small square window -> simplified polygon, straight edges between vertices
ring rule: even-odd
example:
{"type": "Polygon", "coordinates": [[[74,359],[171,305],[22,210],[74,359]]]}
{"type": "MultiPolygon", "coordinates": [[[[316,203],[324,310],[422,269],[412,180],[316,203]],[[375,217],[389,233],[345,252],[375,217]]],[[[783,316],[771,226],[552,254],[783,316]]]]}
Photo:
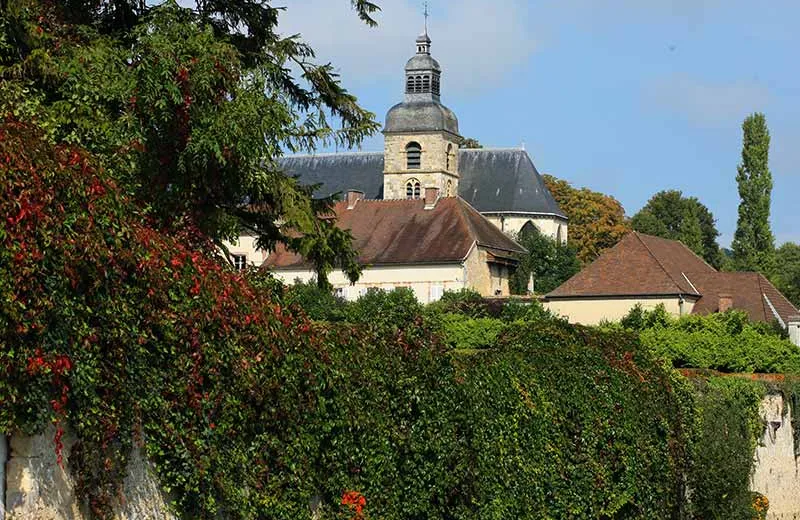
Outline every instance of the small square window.
{"type": "Polygon", "coordinates": [[[437,301],[442,298],[444,290],[443,286],[439,285],[431,286],[430,293],[430,301],[432,302],[437,301]]]}
{"type": "Polygon", "coordinates": [[[243,254],[233,254],[232,259],[233,265],[235,270],[240,271],[246,269],[247,265],[247,255],[243,254]]]}

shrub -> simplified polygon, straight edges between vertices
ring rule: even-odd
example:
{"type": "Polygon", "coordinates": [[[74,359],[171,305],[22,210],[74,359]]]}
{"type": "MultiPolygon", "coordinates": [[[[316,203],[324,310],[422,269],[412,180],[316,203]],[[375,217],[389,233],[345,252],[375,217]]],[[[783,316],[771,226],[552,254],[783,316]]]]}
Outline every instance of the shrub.
{"type": "Polygon", "coordinates": [[[477,349],[490,348],[496,346],[498,335],[505,329],[507,324],[500,320],[491,318],[471,318],[457,314],[445,314],[440,317],[444,341],[452,347],[462,349],[477,349]]]}
{"type": "Polygon", "coordinates": [[[750,322],[745,312],[731,311],[703,316],[691,315],[677,319],[669,317],[661,306],[649,312],[636,307],[620,323],[627,328],[640,331],[641,340],[644,345],[652,350],[655,355],[667,359],[676,367],[705,368],[733,372],[800,373],[800,350],[788,340],[770,324],[750,322]]]}

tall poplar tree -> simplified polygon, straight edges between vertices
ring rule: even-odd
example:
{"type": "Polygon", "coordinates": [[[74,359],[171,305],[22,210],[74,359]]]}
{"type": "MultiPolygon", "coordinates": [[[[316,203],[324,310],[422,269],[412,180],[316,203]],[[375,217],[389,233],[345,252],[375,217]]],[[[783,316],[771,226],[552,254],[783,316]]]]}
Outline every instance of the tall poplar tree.
{"type": "Polygon", "coordinates": [[[773,183],[768,164],[770,137],[764,114],[756,113],[746,118],[742,126],[743,134],[742,163],[738,166],[737,180],[740,199],[737,227],[732,245],[734,264],[737,269],[767,273],[771,271],[775,253],[774,239],[769,222],[771,194],[773,183]]]}

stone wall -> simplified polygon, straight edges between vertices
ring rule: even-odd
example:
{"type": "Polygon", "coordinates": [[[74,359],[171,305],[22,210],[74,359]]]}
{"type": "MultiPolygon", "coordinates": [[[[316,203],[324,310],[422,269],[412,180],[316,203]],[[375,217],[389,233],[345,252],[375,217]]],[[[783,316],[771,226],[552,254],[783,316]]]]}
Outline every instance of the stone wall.
{"type": "Polygon", "coordinates": [[[798,463],[794,449],[794,433],[791,421],[791,411],[781,395],[768,395],[761,404],[760,413],[766,424],[765,431],[759,447],[757,447],[755,455],[755,466],[751,481],[751,489],[766,496],[770,503],[767,520],[800,520],[800,477],[798,463]]]}
{"type": "MultiPolygon", "coordinates": [[[[5,493],[6,520],[89,520],[86,504],[79,503],[74,491],[74,478],[68,473],[69,456],[75,440],[68,434],[64,436],[63,467],[58,465],[53,442],[55,431],[51,426],[43,434],[34,436],[14,435],[10,437],[9,456],[5,470],[5,493]]],[[[146,461],[139,449],[134,449],[129,462],[128,474],[124,481],[123,490],[124,500],[113,507],[117,520],[172,520],[176,517],[171,514],[154,476],[151,464],[146,461]]]]}

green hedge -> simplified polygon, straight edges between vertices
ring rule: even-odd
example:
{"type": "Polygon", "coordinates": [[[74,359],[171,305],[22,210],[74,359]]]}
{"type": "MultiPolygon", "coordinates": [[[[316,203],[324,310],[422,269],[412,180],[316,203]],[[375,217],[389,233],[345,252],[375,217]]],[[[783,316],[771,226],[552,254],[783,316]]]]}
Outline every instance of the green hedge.
{"type": "Polygon", "coordinates": [[[622,321],[622,325],[640,332],[642,343],[656,355],[672,362],[675,367],[707,368],[728,372],[750,372],[800,374],[800,349],[789,341],[782,332],[770,324],[750,322],[746,314],[737,310],[703,316],[691,315],[677,319],[669,317],[661,307],[649,312],[635,309],[622,321]]]}

